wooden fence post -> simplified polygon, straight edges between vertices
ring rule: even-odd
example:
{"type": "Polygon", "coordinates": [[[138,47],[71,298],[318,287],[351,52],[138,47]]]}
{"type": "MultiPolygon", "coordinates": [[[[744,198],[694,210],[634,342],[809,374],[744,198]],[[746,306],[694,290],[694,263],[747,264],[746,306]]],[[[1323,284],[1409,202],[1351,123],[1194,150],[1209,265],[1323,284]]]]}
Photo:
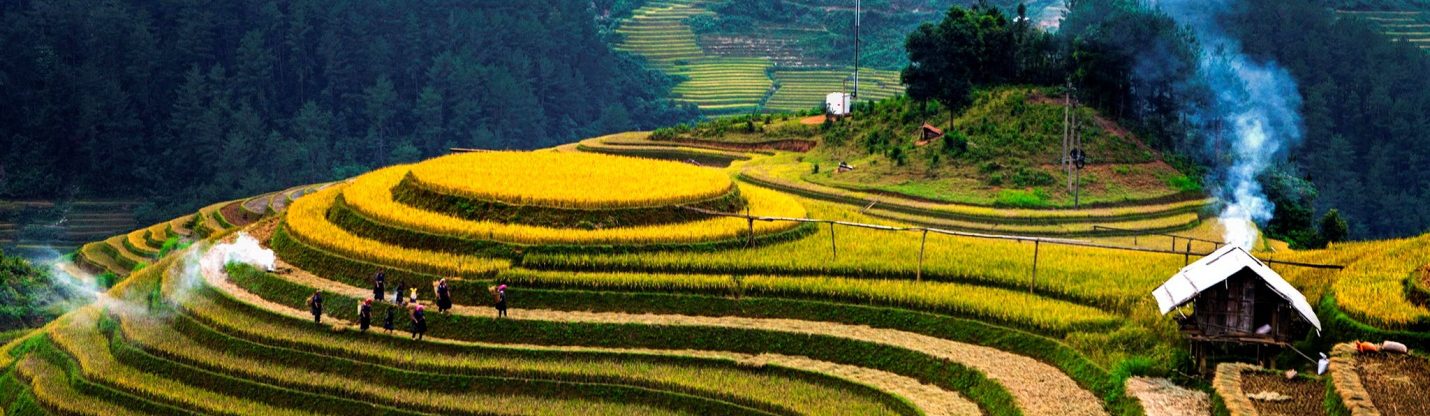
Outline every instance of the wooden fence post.
{"type": "Polygon", "coordinates": [[[1184,256],[1184,266],[1189,265],[1190,252],[1192,240],[1188,240],[1186,246],[1186,250],[1184,256]]]}
{"type": "Polygon", "coordinates": [[[1035,244],[1035,250],[1033,259],[1032,276],[1029,289],[1030,293],[1033,293],[1035,288],[1037,275],[1038,259],[1040,248],[1040,240],[1034,240],[1035,244]]]}
{"type": "Polygon", "coordinates": [[[748,230],[748,240],[747,247],[753,247],[754,243],[754,217],[747,217],[748,225],[749,223],[748,230]]]}
{"type": "Polygon", "coordinates": [[[916,276],[916,281],[921,281],[921,277],[922,273],[925,254],[925,249],[928,231],[926,228],[922,232],[922,236],[919,255],[918,264],[918,268],[916,276]]]}
{"type": "Polygon", "coordinates": [[[831,241],[831,245],[833,260],[837,260],[837,246],[835,238],[835,223],[831,222],[829,224],[831,241]]]}

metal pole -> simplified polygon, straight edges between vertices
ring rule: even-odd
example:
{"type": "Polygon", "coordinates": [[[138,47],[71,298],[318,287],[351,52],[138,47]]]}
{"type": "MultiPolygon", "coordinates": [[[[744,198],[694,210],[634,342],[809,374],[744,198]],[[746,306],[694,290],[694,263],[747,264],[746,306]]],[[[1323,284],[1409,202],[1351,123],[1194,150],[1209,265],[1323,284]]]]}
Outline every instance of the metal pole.
{"type": "Polygon", "coordinates": [[[832,221],[829,225],[830,231],[831,247],[833,256],[833,260],[837,260],[837,247],[835,237],[835,225],[832,221]]]}
{"type": "Polygon", "coordinates": [[[922,236],[920,248],[918,264],[918,268],[916,276],[916,281],[921,281],[925,252],[926,240],[927,240],[928,230],[926,229],[922,231],[922,236]]]}
{"type": "Polygon", "coordinates": [[[1035,250],[1033,260],[1032,275],[1032,279],[1030,282],[1029,292],[1033,293],[1035,288],[1037,275],[1038,255],[1039,255],[1040,241],[1035,240],[1035,250]]]}

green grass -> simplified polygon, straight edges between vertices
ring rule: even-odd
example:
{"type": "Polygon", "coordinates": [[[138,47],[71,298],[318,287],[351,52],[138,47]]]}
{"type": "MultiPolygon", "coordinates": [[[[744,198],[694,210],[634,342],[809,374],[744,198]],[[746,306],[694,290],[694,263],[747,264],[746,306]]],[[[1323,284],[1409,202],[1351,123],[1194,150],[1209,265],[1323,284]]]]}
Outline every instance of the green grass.
{"type": "MultiPolygon", "coordinates": [[[[798,112],[822,106],[828,93],[845,91],[846,87],[852,89],[852,68],[843,68],[835,70],[774,70],[774,78],[779,84],[779,88],[771,96],[765,106],[765,110],[772,111],[798,112]]],[[[873,69],[865,69],[860,72],[860,100],[875,100],[887,98],[903,93],[905,87],[900,83],[898,72],[873,69]]]]}

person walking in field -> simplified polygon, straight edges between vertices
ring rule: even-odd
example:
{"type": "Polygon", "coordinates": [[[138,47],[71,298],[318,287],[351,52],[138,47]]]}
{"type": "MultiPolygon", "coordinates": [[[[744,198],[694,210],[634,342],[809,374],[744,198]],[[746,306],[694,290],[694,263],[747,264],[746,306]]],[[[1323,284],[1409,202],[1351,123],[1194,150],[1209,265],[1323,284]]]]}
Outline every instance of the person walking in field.
{"type": "Polygon", "coordinates": [[[405,286],[405,282],[399,281],[397,284],[396,289],[394,293],[394,298],[393,303],[399,306],[405,306],[404,296],[405,286]]]}
{"type": "Polygon", "coordinates": [[[394,311],[395,308],[391,307],[387,307],[385,317],[383,324],[383,328],[387,334],[391,334],[394,329],[394,318],[395,320],[394,311]]]}
{"type": "Polygon", "coordinates": [[[450,294],[450,289],[445,278],[442,278],[437,284],[434,289],[436,297],[436,302],[440,312],[446,314],[452,307],[452,300],[450,294]]]}
{"type": "Polygon", "coordinates": [[[507,286],[503,284],[497,288],[496,299],[496,308],[498,312],[498,317],[507,317],[507,301],[506,290],[507,286]]]}
{"type": "Polygon", "coordinates": [[[371,309],[372,299],[366,299],[359,305],[358,312],[359,323],[361,332],[367,332],[370,326],[372,319],[372,313],[371,309]]]}
{"type": "Polygon", "coordinates": [[[374,295],[372,299],[380,300],[384,299],[386,284],[385,271],[379,268],[374,278],[374,295]]]}
{"type": "Polygon", "coordinates": [[[418,303],[418,289],[415,287],[411,287],[409,294],[409,303],[416,304],[418,303]]]}
{"type": "Polygon", "coordinates": [[[311,314],[314,316],[314,323],[321,323],[321,317],[323,309],[323,300],[320,291],[315,290],[315,291],[307,300],[307,305],[310,309],[311,314]]]}
{"type": "Polygon", "coordinates": [[[417,304],[411,311],[412,339],[417,340],[421,340],[426,331],[427,327],[425,319],[424,305],[417,304]]]}

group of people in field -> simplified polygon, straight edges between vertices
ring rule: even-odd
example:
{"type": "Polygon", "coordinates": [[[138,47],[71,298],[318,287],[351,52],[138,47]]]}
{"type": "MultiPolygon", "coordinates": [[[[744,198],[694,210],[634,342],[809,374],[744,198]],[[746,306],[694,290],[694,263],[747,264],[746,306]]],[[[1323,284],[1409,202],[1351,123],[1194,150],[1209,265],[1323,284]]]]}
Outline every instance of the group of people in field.
{"type": "MultiPolygon", "coordinates": [[[[400,308],[408,310],[409,326],[413,340],[421,340],[427,331],[427,324],[425,314],[425,305],[418,302],[418,289],[415,287],[407,288],[404,282],[398,282],[394,290],[391,304],[395,306],[386,309],[386,314],[382,324],[383,329],[388,333],[393,332],[395,321],[394,310],[400,308]]],[[[387,292],[387,280],[384,270],[378,270],[373,279],[373,296],[360,302],[358,306],[358,323],[361,331],[365,332],[370,328],[372,320],[373,301],[384,302],[387,292]]],[[[433,287],[436,305],[442,314],[448,314],[453,306],[451,289],[446,278],[441,278],[433,287]]],[[[321,290],[316,290],[306,301],[315,322],[320,324],[325,304],[321,290]]],[[[507,316],[506,284],[490,288],[499,318],[507,316]]]]}

